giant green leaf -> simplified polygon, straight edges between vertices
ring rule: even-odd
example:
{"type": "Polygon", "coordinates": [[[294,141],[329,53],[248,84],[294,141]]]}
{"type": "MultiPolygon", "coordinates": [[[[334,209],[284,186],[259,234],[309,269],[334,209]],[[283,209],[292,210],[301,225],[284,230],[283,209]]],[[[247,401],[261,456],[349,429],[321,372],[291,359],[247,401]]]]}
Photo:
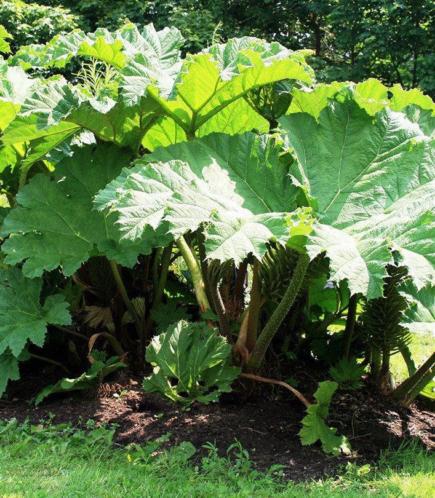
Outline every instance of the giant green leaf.
{"type": "Polygon", "coordinates": [[[91,43],[87,41],[82,42],[78,51],[78,55],[86,56],[106,63],[107,64],[120,68],[124,67],[126,63],[126,57],[123,51],[123,44],[119,39],[112,42],[107,42],[103,36],[97,36],[95,41],[91,43]]]}
{"type": "Polygon", "coordinates": [[[123,96],[126,102],[131,105],[139,102],[141,98],[147,95],[147,86],[152,82],[161,94],[165,96],[169,95],[179,72],[181,65],[180,48],[183,43],[183,39],[179,31],[174,28],[166,28],[157,32],[152,24],[146,26],[141,33],[132,25],[128,25],[121,29],[123,40],[130,58],[126,66],[122,71],[123,78],[122,82],[123,96]]]}
{"type": "MultiPolygon", "coordinates": [[[[79,126],[73,123],[64,122],[42,129],[38,127],[36,114],[28,117],[19,116],[9,125],[0,140],[4,145],[5,149],[9,150],[13,153],[17,148],[25,145],[23,154],[18,156],[15,162],[19,162],[21,167],[28,168],[33,164],[44,157],[53,149],[74,135],[80,130],[79,126]]],[[[0,158],[0,170],[2,169],[1,160],[0,158]]]]}
{"type": "MultiPolygon", "coordinates": [[[[248,130],[254,129],[258,132],[267,132],[269,129],[269,122],[261,116],[243,99],[238,100],[227,106],[204,124],[197,132],[198,137],[208,135],[214,132],[220,132],[230,135],[240,134],[248,130]]],[[[164,115],[153,124],[147,132],[142,143],[148,150],[153,151],[159,147],[165,147],[188,140],[185,130],[172,119],[168,116],[164,115]]]]}
{"type": "MultiPolygon", "coordinates": [[[[233,105],[230,115],[242,120],[244,115],[255,114],[254,109],[248,109],[246,102],[237,102],[250,91],[281,80],[292,79],[308,83],[312,82],[312,72],[304,60],[304,52],[293,52],[276,43],[269,44],[258,39],[246,37],[231,40],[226,44],[215,45],[203,53],[187,57],[177,77],[172,73],[155,73],[155,68],[149,65],[148,59],[139,56],[122,71],[124,76],[122,86],[124,95],[128,102],[133,102],[139,98],[148,94],[157,101],[171,118],[189,134],[197,132],[200,136],[206,133],[202,128],[207,124],[207,133],[227,131],[229,121],[228,117],[220,121],[218,115],[229,106],[233,105]],[[212,125],[211,120],[216,120],[212,125]]],[[[252,124],[252,118],[241,127],[240,122],[232,132],[241,132],[254,129],[261,118],[257,116],[252,124]]],[[[266,125],[261,119],[262,126],[266,125]]]]}
{"type": "Polygon", "coordinates": [[[430,111],[435,114],[435,107],[434,103],[430,97],[417,88],[415,88],[408,90],[403,89],[400,84],[396,84],[390,89],[391,95],[391,105],[392,109],[398,111],[402,110],[411,105],[416,105],[422,109],[430,111]]]}
{"type": "Polygon", "coordinates": [[[21,105],[30,93],[33,82],[25,73],[21,68],[15,67],[9,67],[6,62],[0,58],[0,132],[2,132],[14,119],[21,105]]]}
{"type": "Polygon", "coordinates": [[[0,354],[5,353],[8,349],[17,359],[29,342],[41,347],[44,343],[48,324],[66,325],[70,323],[70,317],[67,304],[63,296],[59,294],[47,297],[43,305],[40,302],[40,294],[42,286],[42,279],[27,279],[19,269],[0,270],[0,354]]]}
{"type": "MultiPolygon", "coordinates": [[[[65,121],[87,129],[100,138],[137,150],[141,142],[150,149],[176,142],[194,134],[202,136],[215,132],[235,134],[254,129],[261,132],[268,131],[269,123],[252,108],[244,98],[251,91],[281,80],[295,80],[310,83],[313,77],[311,70],[304,60],[305,52],[293,52],[276,43],[269,43],[249,37],[231,40],[226,44],[212,46],[208,51],[189,57],[182,63],[179,50],[182,40],[177,30],[167,29],[157,32],[150,24],[141,33],[132,25],[128,25],[113,33],[101,29],[90,35],[77,32],[57,36],[45,46],[31,49],[39,53],[40,67],[63,67],[75,54],[90,57],[116,66],[120,73],[120,95],[116,92],[117,82],[97,91],[82,85],[73,85],[60,78],[36,82],[21,108],[21,115],[35,121],[40,135],[65,121]]],[[[11,142],[16,134],[14,129],[6,130],[5,139],[11,142]]],[[[27,131],[22,120],[19,124],[23,135],[27,131]]]]}
{"type": "Polygon", "coordinates": [[[58,34],[45,45],[31,45],[23,47],[13,56],[12,61],[14,65],[20,65],[26,69],[35,68],[63,68],[76,56],[95,59],[118,68],[124,67],[129,59],[133,59],[136,54],[143,54],[151,64],[161,60],[163,66],[169,66],[179,59],[180,54],[179,50],[183,42],[180,32],[175,28],[166,28],[157,32],[152,24],[146,25],[141,32],[134,24],[128,23],[112,33],[105,28],[99,28],[93,33],[86,34],[79,29],[66,34],[58,34]]]}
{"type": "Polygon", "coordinates": [[[289,144],[297,157],[297,167],[293,172],[295,182],[304,188],[309,205],[315,210],[318,219],[307,249],[312,258],[324,251],[329,256],[333,281],[348,280],[351,293],[361,292],[371,298],[381,296],[386,265],[393,261],[392,250],[396,251],[418,288],[435,281],[435,256],[433,242],[435,235],[434,210],[435,204],[435,170],[432,141],[416,124],[407,119],[406,115],[385,108],[372,117],[349,98],[343,102],[331,102],[320,114],[318,122],[308,114],[298,113],[283,117],[280,121],[289,144]]]}
{"type": "Polygon", "coordinates": [[[197,140],[159,149],[139,162],[132,170],[126,170],[96,197],[96,204],[101,209],[117,213],[120,229],[125,238],[132,240],[146,239],[148,229],[166,230],[175,238],[204,225],[206,253],[210,259],[242,261],[247,255],[252,254],[259,259],[264,255],[268,241],[275,240],[284,246],[292,235],[309,233],[310,220],[305,211],[296,211],[295,195],[297,191],[289,180],[289,162],[280,158],[280,148],[272,138],[249,133],[235,137],[219,134],[214,134],[197,140]]]}
{"type": "Polygon", "coordinates": [[[6,168],[10,167],[13,169],[16,165],[20,163],[21,159],[25,156],[25,149],[22,144],[13,144],[11,145],[0,145],[0,173],[2,173],[6,168]]]}
{"type": "Polygon", "coordinates": [[[409,304],[409,308],[405,311],[402,325],[407,328],[412,332],[421,333],[430,333],[435,335],[435,287],[428,286],[418,290],[416,288],[411,282],[406,282],[401,285],[399,291],[405,297],[409,304]]]}
{"type": "Polygon", "coordinates": [[[73,109],[78,108],[82,99],[77,89],[62,79],[43,81],[33,86],[31,94],[24,100],[20,113],[24,116],[33,116],[37,117],[36,124],[39,129],[43,129],[57,124],[71,113],[73,109]]]}
{"type": "Polygon", "coordinates": [[[326,84],[321,83],[311,88],[294,88],[292,92],[292,102],[286,114],[302,112],[310,114],[318,119],[322,110],[326,108],[330,100],[342,101],[351,95],[355,102],[371,116],[386,108],[390,108],[395,111],[403,111],[410,107],[417,107],[424,112],[426,119],[435,114],[435,106],[431,98],[417,89],[405,90],[399,85],[388,88],[376,79],[371,78],[357,84],[349,82],[334,82],[326,84]]]}
{"type": "Polygon", "coordinates": [[[103,140],[113,142],[122,146],[128,146],[136,152],[148,128],[153,125],[162,112],[161,107],[150,98],[141,99],[138,104],[130,107],[121,102],[117,102],[111,98],[104,97],[101,99],[90,96],[80,88],[61,79],[33,85],[31,93],[25,100],[21,108],[20,114],[6,129],[1,139],[3,143],[14,143],[39,139],[51,142],[56,134],[59,139],[62,132],[66,131],[65,140],[69,135],[67,130],[78,130],[82,128],[90,131],[103,140]]]}
{"type": "Polygon", "coordinates": [[[32,44],[23,46],[10,58],[10,62],[14,65],[18,65],[27,70],[31,69],[64,68],[77,53],[82,43],[87,40],[86,34],[80,30],[74,30],[66,34],[59,34],[54,37],[46,44],[32,44]]]}
{"type": "Polygon", "coordinates": [[[27,96],[34,82],[31,78],[30,79],[20,67],[11,67],[4,61],[0,58],[0,99],[18,104],[21,104],[27,96]]]}
{"type": "Polygon", "coordinates": [[[139,253],[147,251],[147,243],[118,243],[119,236],[113,215],[109,217],[95,211],[92,204],[93,196],[120,172],[122,167],[128,164],[129,154],[124,150],[111,146],[101,146],[76,148],[72,157],[67,157],[59,164],[51,177],[41,174],[34,176],[26,186],[21,189],[17,197],[18,206],[11,210],[3,225],[3,233],[10,236],[1,247],[6,256],[5,261],[13,265],[24,261],[23,270],[27,276],[40,276],[44,270],[51,270],[60,266],[66,275],[70,275],[79,268],[81,264],[91,256],[100,252],[126,266],[133,266],[139,253]]]}
{"type": "Polygon", "coordinates": [[[77,109],[72,111],[67,121],[90,131],[103,140],[115,143],[121,146],[130,147],[135,153],[140,146],[144,136],[160,115],[161,111],[160,107],[153,101],[149,98],[144,98],[136,105],[130,107],[121,102],[116,103],[112,109],[105,113],[100,112],[93,107],[89,102],[82,103],[77,109]]]}
{"type": "Polygon", "coordinates": [[[50,140],[65,133],[73,132],[78,130],[79,126],[73,123],[61,122],[52,126],[43,128],[39,126],[37,113],[29,116],[19,116],[15,118],[6,129],[0,140],[4,144],[13,144],[26,142],[30,142],[34,140],[45,139],[50,140]]]}

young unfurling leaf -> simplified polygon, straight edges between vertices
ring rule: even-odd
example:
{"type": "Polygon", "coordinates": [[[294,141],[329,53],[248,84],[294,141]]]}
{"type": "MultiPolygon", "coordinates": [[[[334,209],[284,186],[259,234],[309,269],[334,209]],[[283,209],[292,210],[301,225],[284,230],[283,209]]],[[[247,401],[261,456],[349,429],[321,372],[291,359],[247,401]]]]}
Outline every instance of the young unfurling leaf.
{"type": "Polygon", "coordinates": [[[168,328],[166,332],[154,337],[147,349],[146,356],[147,361],[153,366],[153,373],[148,377],[144,379],[143,386],[146,392],[158,392],[171,400],[185,404],[190,404],[195,401],[206,403],[217,401],[220,395],[231,390],[231,384],[239,375],[241,369],[230,366],[231,356],[231,347],[223,337],[218,334],[217,330],[210,327],[204,322],[194,323],[181,321],[168,328]]]}
{"type": "Polygon", "coordinates": [[[328,426],[326,420],[328,416],[331,400],[338,386],[337,382],[328,381],[320,382],[318,388],[314,395],[316,402],[307,408],[307,414],[302,421],[303,426],[299,433],[300,438],[303,445],[311,445],[318,441],[322,443],[322,448],[326,453],[337,454],[341,452],[346,453],[350,453],[350,446],[346,437],[337,435],[337,430],[328,426]]]}

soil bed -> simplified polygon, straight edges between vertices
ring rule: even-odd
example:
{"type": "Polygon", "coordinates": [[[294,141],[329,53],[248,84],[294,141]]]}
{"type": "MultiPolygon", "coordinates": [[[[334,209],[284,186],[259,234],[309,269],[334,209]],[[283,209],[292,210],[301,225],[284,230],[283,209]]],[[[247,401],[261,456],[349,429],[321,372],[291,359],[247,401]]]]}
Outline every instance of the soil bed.
{"type": "Polygon", "coordinates": [[[90,419],[100,423],[117,425],[116,441],[121,444],[145,442],[171,432],[171,445],[190,440],[199,450],[206,442],[214,443],[223,455],[230,444],[238,440],[249,452],[258,469],[264,470],[275,464],[283,465],[285,477],[295,480],[316,479],[326,475],[334,475],[342,465],[349,461],[359,463],[374,460],[382,449],[398,446],[405,438],[416,437],[429,449],[435,448],[435,414],[423,406],[414,405],[408,410],[392,405],[389,401],[374,394],[368,388],[355,392],[340,392],[335,395],[328,423],[338,429],[339,433],[347,435],[354,451],[350,457],[332,457],[324,454],[318,446],[302,447],[297,434],[300,429],[300,421],[304,414],[304,407],[285,393],[277,390],[255,391],[247,399],[235,394],[224,396],[220,403],[206,406],[197,405],[186,411],[156,395],[142,393],[139,380],[123,374],[115,381],[103,383],[97,391],[52,398],[36,408],[29,402],[40,389],[41,379],[31,379],[13,385],[8,400],[0,400],[0,419],[16,418],[20,421],[29,420],[34,423],[51,418],[55,424],[69,422],[79,425],[90,419]]]}

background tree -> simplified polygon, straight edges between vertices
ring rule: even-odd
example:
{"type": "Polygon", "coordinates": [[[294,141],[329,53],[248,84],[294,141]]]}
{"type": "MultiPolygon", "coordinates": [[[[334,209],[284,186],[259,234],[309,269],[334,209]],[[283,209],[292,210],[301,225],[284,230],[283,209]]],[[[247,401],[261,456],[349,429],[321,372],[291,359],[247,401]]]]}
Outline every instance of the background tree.
{"type": "Polygon", "coordinates": [[[2,0],[0,3],[0,25],[3,25],[12,36],[11,45],[12,51],[16,51],[21,46],[36,43],[45,43],[55,35],[61,32],[66,32],[78,27],[81,18],[61,6],[61,2],[58,2],[59,5],[43,5],[44,2],[33,3],[29,2],[26,3],[20,0],[2,0]]]}
{"type": "MultiPolygon", "coordinates": [[[[128,20],[138,24],[153,23],[159,29],[169,25],[177,27],[186,39],[185,51],[194,52],[209,44],[218,35],[223,39],[247,35],[278,41],[291,49],[310,48],[316,52],[312,62],[321,81],[348,80],[360,81],[373,76],[388,84],[400,83],[407,88],[419,86],[432,96],[435,91],[435,81],[432,70],[434,59],[434,4],[429,0],[289,0],[277,2],[273,0],[204,0],[112,0],[108,3],[104,0],[38,0],[39,4],[63,7],[70,10],[84,30],[93,30],[99,27],[116,28],[128,20]]],[[[3,22],[0,13],[0,22],[9,28],[8,24],[3,22]]],[[[4,2],[12,5],[18,2],[4,2]]]]}

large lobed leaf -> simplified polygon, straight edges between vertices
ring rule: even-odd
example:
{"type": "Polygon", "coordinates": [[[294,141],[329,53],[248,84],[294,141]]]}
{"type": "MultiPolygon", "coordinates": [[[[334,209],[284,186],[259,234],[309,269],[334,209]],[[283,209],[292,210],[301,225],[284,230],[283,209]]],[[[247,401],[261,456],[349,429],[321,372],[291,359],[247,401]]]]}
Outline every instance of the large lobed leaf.
{"type": "Polygon", "coordinates": [[[326,108],[331,100],[342,101],[351,96],[358,106],[372,116],[386,108],[396,111],[403,111],[407,113],[412,109],[418,108],[429,124],[432,120],[432,132],[433,130],[433,122],[432,118],[435,114],[435,104],[429,96],[425,95],[418,89],[404,90],[398,83],[390,88],[375,79],[371,78],[360,83],[342,82],[334,82],[326,84],[319,84],[312,88],[294,88],[292,92],[292,102],[286,114],[305,112],[318,119],[322,110],[326,108]]]}
{"type": "Polygon", "coordinates": [[[18,359],[24,349],[29,342],[38,346],[42,346],[45,339],[47,324],[67,325],[71,322],[67,304],[63,296],[59,294],[47,297],[43,305],[39,302],[42,284],[42,279],[27,279],[19,269],[0,270],[0,355],[8,350],[18,359]]]}
{"type": "Polygon", "coordinates": [[[318,120],[306,113],[297,113],[281,118],[280,123],[286,134],[286,139],[296,155],[298,167],[293,171],[295,180],[305,190],[309,205],[313,208],[318,220],[310,237],[307,248],[312,259],[324,251],[330,260],[332,280],[348,280],[351,293],[362,293],[371,298],[381,297],[386,265],[393,262],[392,250],[396,253],[419,289],[435,282],[435,253],[433,243],[435,236],[434,210],[435,206],[435,171],[433,141],[421,129],[404,114],[386,108],[370,117],[352,98],[346,98],[343,102],[331,101],[320,113],[318,120]]]}
{"type": "Polygon", "coordinates": [[[405,311],[403,320],[401,325],[414,333],[429,333],[435,336],[435,287],[429,286],[423,288],[419,290],[410,281],[406,281],[400,286],[399,290],[400,294],[405,297],[410,307],[405,311]]]}
{"type": "MultiPolygon", "coordinates": [[[[190,135],[195,133],[199,136],[214,132],[238,133],[255,128],[267,131],[268,123],[251,108],[244,98],[252,90],[283,80],[295,80],[310,84],[313,80],[312,70],[304,60],[306,52],[293,52],[276,43],[268,43],[255,38],[245,37],[238,39],[233,39],[224,44],[214,45],[202,53],[187,57],[170,92],[163,92],[153,84],[151,79],[143,78],[138,88],[137,98],[148,93],[165,109],[165,113],[183,130],[190,135]]],[[[129,88],[129,75],[125,75],[123,84],[125,89],[129,88]]]]}
{"type": "Polygon", "coordinates": [[[99,28],[93,33],[85,33],[80,30],[75,30],[69,33],[57,35],[45,45],[31,45],[22,47],[12,58],[12,63],[20,65],[26,69],[35,68],[63,68],[76,56],[89,57],[119,68],[123,68],[127,62],[136,55],[141,54],[152,62],[161,61],[168,66],[172,66],[180,57],[180,48],[183,43],[183,39],[179,31],[175,28],[166,28],[157,32],[152,24],[146,25],[141,32],[134,24],[128,23],[113,33],[103,28],[99,28]]]}
{"type": "Polygon", "coordinates": [[[56,135],[61,141],[82,129],[90,131],[103,140],[113,142],[118,145],[129,147],[136,153],[146,132],[149,127],[161,113],[159,106],[150,99],[144,99],[136,106],[128,107],[123,103],[104,96],[100,98],[90,96],[78,87],[72,85],[64,80],[47,81],[34,84],[32,92],[22,105],[19,116],[7,127],[1,140],[5,144],[13,144],[30,140],[30,148],[35,140],[44,140],[48,141],[56,135]],[[60,131],[65,131],[65,136],[61,137],[60,131]]]}
{"type": "MultiPolygon", "coordinates": [[[[39,132],[39,138],[53,134],[56,126],[67,120],[68,127],[85,128],[104,140],[130,147],[136,152],[148,127],[162,112],[160,107],[151,99],[136,99],[135,105],[117,99],[116,84],[99,91],[68,83],[62,78],[36,81],[32,92],[22,105],[20,122],[6,130],[3,140],[10,144],[23,137],[31,138],[35,121],[39,132]]],[[[104,29],[98,29],[95,33],[87,34],[77,30],[65,35],[58,35],[46,45],[23,47],[11,61],[24,67],[63,68],[75,55],[100,61],[115,67],[118,71],[126,65],[127,61],[133,61],[136,55],[155,71],[164,70],[171,71],[174,79],[179,70],[181,62],[179,49],[182,43],[182,37],[176,28],[166,28],[157,32],[152,25],[148,25],[141,32],[131,23],[112,33],[104,29]]]]}
{"type": "Polygon", "coordinates": [[[95,211],[92,203],[94,195],[120,172],[122,167],[128,163],[130,156],[126,151],[112,146],[101,145],[97,147],[91,146],[75,149],[72,157],[65,158],[57,167],[52,176],[41,174],[34,176],[26,186],[21,189],[17,197],[17,207],[13,208],[4,221],[2,229],[4,235],[10,236],[1,247],[6,256],[5,261],[10,264],[24,262],[23,271],[25,275],[31,277],[40,276],[44,270],[52,270],[60,266],[65,275],[71,275],[92,255],[103,254],[125,266],[133,266],[140,252],[146,253],[146,246],[141,243],[119,243],[119,235],[114,216],[107,216],[95,211]]]}
{"type": "Polygon", "coordinates": [[[131,23],[112,33],[102,28],[91,34],[75,31],[65,35],[58,35],[45,46],[32,46],[24,48],[11,60],[15,64],[20,63],[23,67],[62,68],[74,57],[79,56],[100,61],[114,68],[114,79],[102,89],[97,90],[81,84],[73,85],[62,78],[35,81],[31,93],[23,102],[18,122],[6,129],[3,141],[11,148],[13,144],[31,141],[36,123],[39,142],[31,147],[31,156],[25,166],[31,165],[83,127],[103,140],[129,147],[136,153],[141,144],[150,150],[185,140],[193,135],[202,136],[215,132],[235,134],[255,129],[262,132],[268,131],[269,124],[244,98],[251,91],[282,80],[295,80],[310,84],[314,75],[305,61],[306,52],[293,52],[276,43],[269,43],[250,37],[230,40],[227,44],[215,45],[201,53],[182,60],[180,56],[181,34],[172,27],[157,32],[151,24],[140,31],[131,23]],[[57,131],[57,127],[66,121],[71,132],[62,137],[57,131]],[[58,141],[52,141],[55,133],[58,141]]]}
{"type": "MultiPolygon", "coordinates": [[[[33,82],[25,73],[21,68],[9,67],[6,62],[0,58],[0,137],[4,131],[16,117],[22,103],[26,98],[31,90],[33,82]]],[[[20,156],[25,153],[20,145],[5,144],[0,141],[0,173],[8,167],[14,167],[20,159],[20,156]]]]}
{"type": "Polygon", "coordinates": [[[5,392],[8,380],[19,380],[19,364],[27,355],[26,348],[30,343],[42,347],[44,343],[48,324],[63,325],[69,325],[71,319],[68,309],[68,305],[63,296],[59,294],[48,296],[42,304],[40,298],[42,283],[42,279],[27,279],[18,268],[0,270],[0,397],[5,392]]]}
{"type": "Polygon", "coordinates": [[[120,176],[96,196],[96,204],[99,209],[116,213],[121,231],[128,240],[144,240],[150,229],[168,233],[175,239],[202,226],[205,234],[205,247],[208,258],[222,261],[233,260],[238,263],[251,253],[259,260],[265,254],[268,241],[274,240],[284,246],[292,235],[304,235],[310,231],[311,220],[305,210],[296,210],[295,196],[297,191],[289,180],[289,162],[280,158],[280,148],[272,138],[247,133],[233,137],[219,134],[210,135],[201,139],[158,150],[153,154],[142,160],[131,170],[124,170],[120,176]]]}

